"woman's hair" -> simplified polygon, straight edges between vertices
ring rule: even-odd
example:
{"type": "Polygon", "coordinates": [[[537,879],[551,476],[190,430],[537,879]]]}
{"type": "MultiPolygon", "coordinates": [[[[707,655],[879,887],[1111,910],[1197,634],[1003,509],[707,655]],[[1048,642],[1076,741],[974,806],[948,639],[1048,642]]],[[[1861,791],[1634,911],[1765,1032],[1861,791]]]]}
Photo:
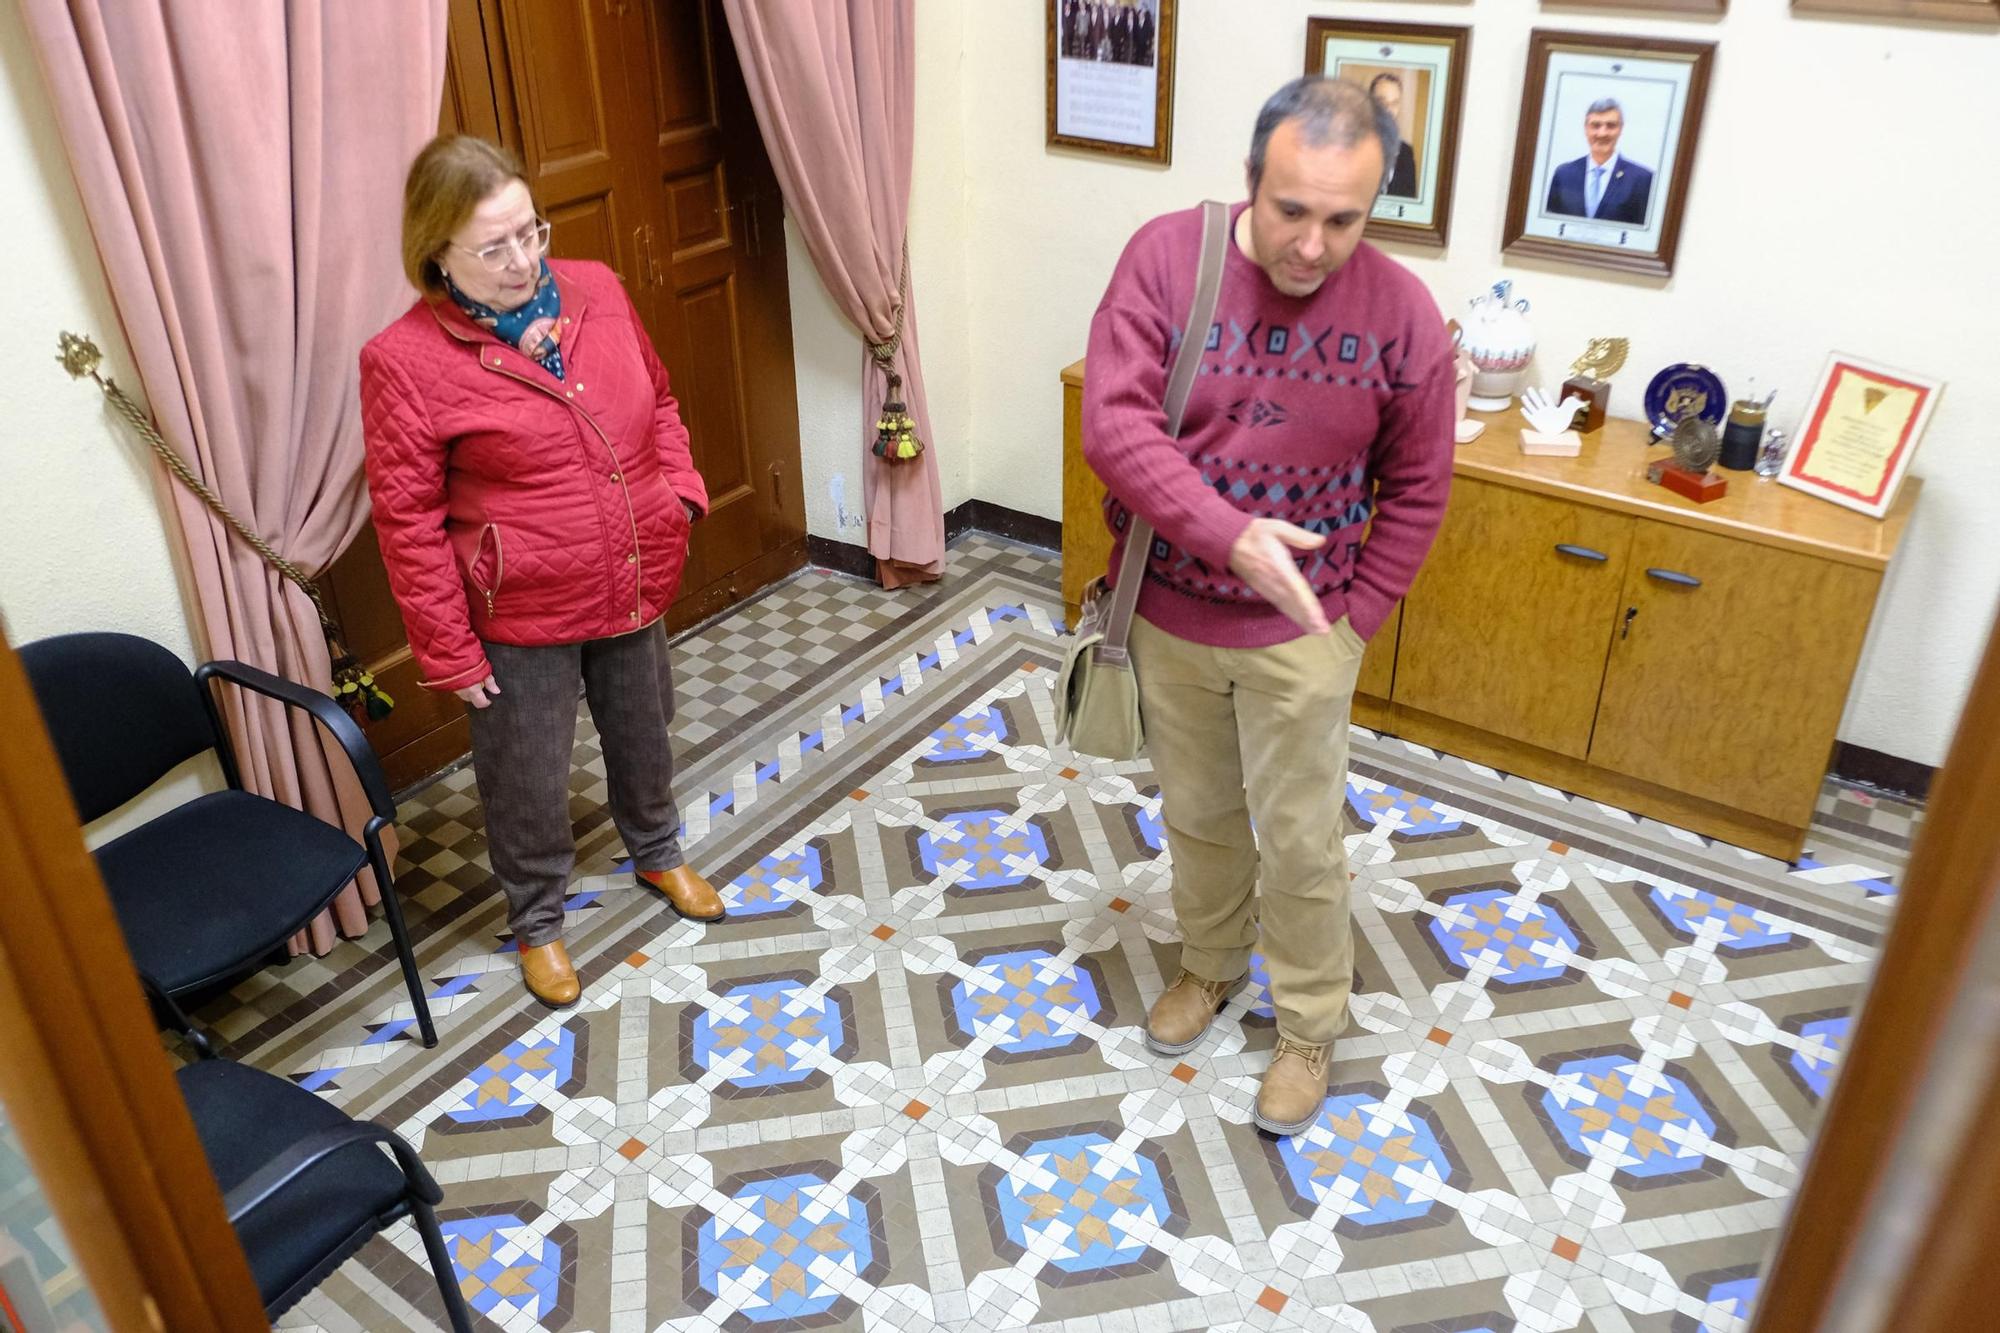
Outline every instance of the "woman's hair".
{"type": "Polygon", "coordinates": [[[445,293],[443,275],[434,258],[482,201],[511,180],[526,180],[520,160],[509,150],[476,136],[448,135],[435,138],[416,156],[405,180],[402,226],[402,260],[407,278],[424,295],[437,298],[445,293]]]}

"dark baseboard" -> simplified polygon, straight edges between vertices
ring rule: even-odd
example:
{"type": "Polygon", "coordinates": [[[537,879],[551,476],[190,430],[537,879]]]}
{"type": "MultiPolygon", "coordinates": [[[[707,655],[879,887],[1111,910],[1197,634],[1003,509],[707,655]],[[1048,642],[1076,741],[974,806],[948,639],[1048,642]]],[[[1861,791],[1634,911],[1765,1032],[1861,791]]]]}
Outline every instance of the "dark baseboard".
{"type": "Polygon", "coordinates": [[[966,532],[975,530],[1053,552],[1060,552],[1062,532],[1061,521],[1040,517],[983,500],[972,499],[956,507],[946,514],[946,541],[950,543],[966,532]]]}
{"type": "Polygon", "coordinates": [[[807,535],[807,558],[811,565],[863,579],[874,580],[877,574],[876,558],[862,545],[843,542],[814,535],[807,535]]]}
{"type": "MultiPolygon", "coordinates": [[[[981,500],[969,500],[947,512],[945,516],[945,539],[948,546],[972,530],[1054,552],[1061,550],[1061,523],[981,500]]],[[[816,566],[872,581],[877,573],[875,557],[863,546],[809,534],[807,541],[807,559],[816,566]]]]}
{"type": "Polygon", "coordinates": [[[1837,778],[1871,787],[1921,803],[1926,800],[1937,771],[1934,767],[1845,742],[1836,742],[1831,773],[1837,778]]]}

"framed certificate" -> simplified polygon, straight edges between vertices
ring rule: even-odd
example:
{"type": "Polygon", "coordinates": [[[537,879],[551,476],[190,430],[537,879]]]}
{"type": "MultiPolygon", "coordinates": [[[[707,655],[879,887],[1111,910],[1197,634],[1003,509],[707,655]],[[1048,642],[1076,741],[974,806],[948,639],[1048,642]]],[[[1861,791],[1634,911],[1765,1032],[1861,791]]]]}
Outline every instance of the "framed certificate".
{"type": "Polygon", "coordinates": [[[1051,147],[1076,148],[1165,165],[1171,164],[1176,0],[1048,0],[1046,24],[1046,144],[1051,147]]]}
{"type": "Polygon", "coordinates": [[[1881,519],[1888,511],[1943,387],[1941,382],[1837,352],[1829,357],[1779,478],[1785,484],[1881,519]]]}

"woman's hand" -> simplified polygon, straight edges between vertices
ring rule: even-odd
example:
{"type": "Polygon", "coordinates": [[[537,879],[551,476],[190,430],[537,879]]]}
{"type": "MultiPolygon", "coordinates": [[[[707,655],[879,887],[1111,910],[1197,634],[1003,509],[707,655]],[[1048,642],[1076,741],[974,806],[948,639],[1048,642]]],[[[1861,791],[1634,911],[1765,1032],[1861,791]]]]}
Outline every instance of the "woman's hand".
{"type": "Polygon", "coordinates": [[[489,674],[484,681],[454,691],[455,696],[472,708],[483,709],[490,706],[491,699],[498,696],[501,692],[493,676],[489,674]]]}

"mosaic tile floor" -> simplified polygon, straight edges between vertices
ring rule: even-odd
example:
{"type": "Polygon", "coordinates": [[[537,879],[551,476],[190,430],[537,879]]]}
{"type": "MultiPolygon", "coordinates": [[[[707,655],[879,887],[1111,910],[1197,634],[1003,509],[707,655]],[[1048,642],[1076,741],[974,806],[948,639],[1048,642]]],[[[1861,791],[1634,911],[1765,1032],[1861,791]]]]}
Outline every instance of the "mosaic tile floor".
{"type": "MultiPolygon", "coordinates": [[[[681,643],[683,799],[692,856],[728,894],[733,919],[718,928],[681,923],[632,887],[603,807],[602,763],[585,717],[572,796],[581,854],[567,931],[586,991],[577,1010],[550,1015],[521,992],[468,773],[453,774],[405,804],[403,881],[442,1039],[435,1052],[418,1047],[384,932],[259,975],[204,1011],[235,1054],[409,1135],[445,1184],[447,1227],[468,1298],[489,1329],[685,1333],[715,1329],[998,1330],[1740,1330],[1888,911],[1916,815],[1910,807],[1830,784],[1806,861],[1788,866],[1391,739],[1356,732],[1347,807],[1358,945],[1353,1027],[1337,1049],[1328,1101],[1310,1132],[1281,1142],[1254,1131],[1249,1107],[1275,1035],[1261,977],[1233,1000],[1209,1042],[1178,1064],[1148,1054],[1139,1027],[1177,957],[1156,791],[1145,766],[1084,761],[1047,743],[1059,600],[1052,557],[974,536],[953,550],[945,583],[893,598],[833,575],[811,572],[681,643]]],[[[338,1272],[280,1325],[338,1333],[433,1327],[437,1307],[414,1233],[399,1227],[338,1272]]]]}

